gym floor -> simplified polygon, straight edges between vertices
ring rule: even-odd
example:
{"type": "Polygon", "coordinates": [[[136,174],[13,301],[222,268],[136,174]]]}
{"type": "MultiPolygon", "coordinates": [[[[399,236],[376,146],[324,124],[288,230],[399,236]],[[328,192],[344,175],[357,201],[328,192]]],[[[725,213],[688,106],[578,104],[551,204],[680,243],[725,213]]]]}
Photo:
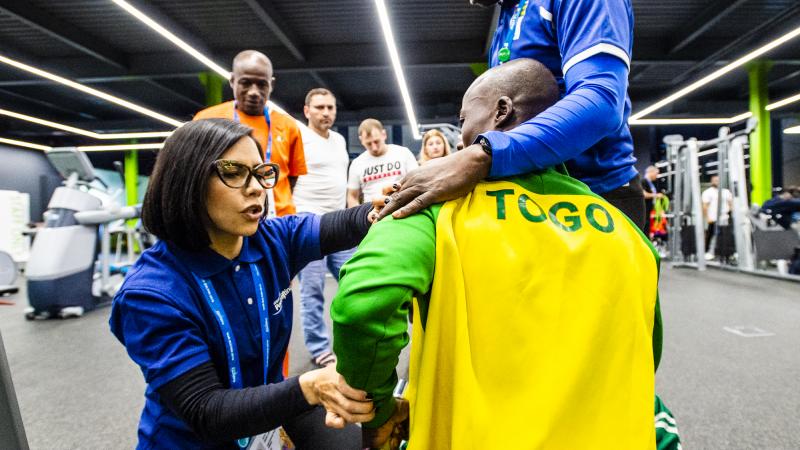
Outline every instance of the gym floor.
{"type": "MultiPolygon", "coordinates": [[[[663,264],[661,280],[661,298],[665,327],[664,351],[657,382],[657,391],[675,415],[686,449],[800,449],[800,435],[797,431],[797,408],[800,398],[800,284],[712,270],[702,273],[687,269],[673,269],[663,264]]],[[[108,308],[99,309],[79,319],[26,322],[22,316],[27,300],[23,292],[7,299],[16,301],[16,306],[0,306],[0,323],[19,403],[31,449],[127,449],[135,447],[137,422],[143,403],[144,384],[140,372],[107,328],[108,308]]],[[[295,330],[291,344],[291,373],[311,370],[310,358],[303,345],[298,318],[299,303],[295,302],[295,330]]],[[[328,297],[335,291],[335,283],[329,279],[325,290],[328,297]]]]}

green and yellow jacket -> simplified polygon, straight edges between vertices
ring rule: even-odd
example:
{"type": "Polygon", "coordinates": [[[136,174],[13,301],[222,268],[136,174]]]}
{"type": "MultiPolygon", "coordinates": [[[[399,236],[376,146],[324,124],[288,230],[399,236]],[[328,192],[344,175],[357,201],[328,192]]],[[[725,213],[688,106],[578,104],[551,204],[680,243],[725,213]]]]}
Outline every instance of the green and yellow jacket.
{"type": "Polygon", "coordinates": [[[661,353],[661,322],[657,291],[659,258],[649,241],[624,214],[593,193],[582,183],[552,169],[518,178],[480,183],[468,196],[431,207],[405,220],[385,220],[373,226],[353,258],[342,268],[339,291],[332,305],[334,349],[338,357],[337,369],[351,386],[371,392],[377,407],[376,418],[366,427],[378,427],[393,414],[392,390],[398,380],[395,371],[399,354],[408,342],[408,314],[413,302],[414,317],[408,393],[411,415],[409,449],[634,449],[657,448],[653,417],[654,375],[661,353]]]}

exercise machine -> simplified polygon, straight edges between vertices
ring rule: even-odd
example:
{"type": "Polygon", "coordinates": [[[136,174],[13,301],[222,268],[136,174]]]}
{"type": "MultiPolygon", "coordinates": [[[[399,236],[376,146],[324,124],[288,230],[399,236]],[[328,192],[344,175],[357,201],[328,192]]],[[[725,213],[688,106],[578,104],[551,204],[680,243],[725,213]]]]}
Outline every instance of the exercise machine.
{"type": "Polygon", "coordinates": [[[107,193],[107,186],[96,176],[93,166],[86,155],[74,148],[57,148],[48,151],[46,156],[65,180],[62,186],[55,190],[44,214],[45,226],[37,231],[26,268],[27,290],[30,306],[26,314],[27,319],[42,319],[52,317],[77,317],[101,304],[110,301],[119,285],[111,281],[112,260],[110,256],[111,224],[139,217],[141,211],[136,207],[123,207],[111,201],[103,202],[101,193],[107,193]],[[105,191],[97,186],[97,182],[105,187],[105,191]]]}
{"type": "Polygon", "coordinates": [[[721,127],[717,138],[709,141],[699,141],[695,138],[685,139],[677,134],[664,137],[666,149],[666,160],[656,166],[666,171],[659,176],[666,178],[668,190],[673,198],[670,206],[668,248],[672,265],[691,267],[702,271],[709,267],[735,270],[759,275],[796,280],[800,277],[786,275],[764,269],[771,260],[790,259],[793,250],[800,242],[797,232],[763,227],[756,216],[757,210],[750,207],[748,192],[747,164],[749,145],[749,135],[754,131],[757,121],[750,118],[743,129],[733,132],[727,127],[721,127]],[[718,261],[706,261],[705,234],[705,221],[702,204],[700,179],[701,171],[719,176],[717,207],[717,225],[712,243],[718,261]],[[726,215],[723,208],[729,194],[731,199],[730,212],[726,215]],[[707,161],[701,166],[701,157],[707,161]]]}
{"type": "Polygon", "coordinates": [[[420,125],[419,129],[422,134],[434,129],[442,132],[448,140],[451,146],[453,152],[458,151],[457,146],[461,139],[461,129],[458,127],[448,123],[435,123],[420,125]]]}
{"type": "Polygon", "coordinates": [[[0,448],[7,450],[28,450],[29,448],[14,388],[3,342],[2,336],[0,333],[0,448]]]}
{"type": "Polygon", "coordinates": [[[17,276],[17,267],[15,262],[9,254],[0,250],[0,297],[17,293],[18,292],[18,288],[15,284],[17,276]]]}

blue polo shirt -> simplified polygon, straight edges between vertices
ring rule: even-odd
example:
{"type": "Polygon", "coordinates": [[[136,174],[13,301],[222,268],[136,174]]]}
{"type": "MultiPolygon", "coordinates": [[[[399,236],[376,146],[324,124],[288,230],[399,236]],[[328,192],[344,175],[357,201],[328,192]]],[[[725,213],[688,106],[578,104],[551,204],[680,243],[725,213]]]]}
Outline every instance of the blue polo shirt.
{"type": "Polygon", "coordinates": [[[292,329],[292,305],[291,280],[310,261],[320,259],[319,215],[283,216],[261,222],[256,235],[245,237],[240,255],[232,261],[209,249],[198,252],[188,252],[162,241],[145,251],[130,271],[113,302],[110,321],[111,330],[124,346],[132,359],[140,366],[147,384],[145,405],[139,424],[139,449],[162,448],[166,449],[235,448],[234,442],[215,446],[202,443],[186,424],[161,403],[157,391],[162,386],[201,364],[212,361],[222,383],[229,388],[228,360],[219,326],[192,274],[211,280],[232,327],[239,354],[244,387],[263,385],[263,364],[260,337],[258,303],[249,266],[254,263],[261,271],[269,303],[270,353],[268,383],[283,381],[282,366],[292,329]]]}
{"type": "Polygon", "coordinates": [[[565,162],[571,175],[586,183],[595,193],[604,193],[624,185],[636,176],[632,137],[627,122],[632,107],[627,94],[627,81],[632,50],[633,16],[630,0],[529,0],[521,19],[511,25],[517,6],[524,4],[525,0],[507,0],[502,3],[501,13],[489,56],[491,68],[499,64],[498,54],[506,44],[511,52],[511,58],[532,58],[544,64],[552,72],[559,84],[562,100],[543,113],[509,132],[490,132],[483,134],[492,144],[493,158],[490,178],[508,177],[546,168],[565,162]]]}

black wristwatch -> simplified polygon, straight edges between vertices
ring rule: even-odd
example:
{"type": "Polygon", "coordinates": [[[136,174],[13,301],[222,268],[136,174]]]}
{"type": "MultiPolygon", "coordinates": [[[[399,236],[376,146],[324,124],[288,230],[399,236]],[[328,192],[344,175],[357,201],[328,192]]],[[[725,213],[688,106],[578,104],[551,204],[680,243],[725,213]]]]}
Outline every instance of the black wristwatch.
{"type": "Polygon", "coordinates": [[[481,136],[477,139],[476,143],[481,145],[482,150],[490,157],[492,157],[492,149],[491,145],[489,141],[486,137],[482,136],[481,136]]]}

